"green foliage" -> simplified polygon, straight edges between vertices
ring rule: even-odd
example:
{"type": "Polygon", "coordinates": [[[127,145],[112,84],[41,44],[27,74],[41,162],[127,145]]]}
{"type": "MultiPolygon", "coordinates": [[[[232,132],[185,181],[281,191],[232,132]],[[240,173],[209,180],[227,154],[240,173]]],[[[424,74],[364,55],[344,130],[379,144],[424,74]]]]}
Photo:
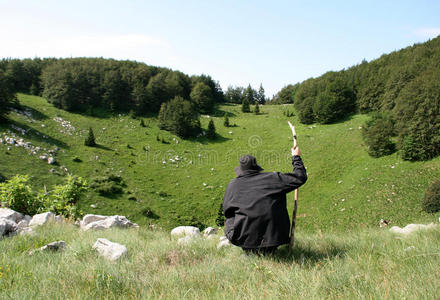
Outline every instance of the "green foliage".
{"type": "Polygon", "coordinates": [[[33,194],[32,190],[29,184],[29,175],[16,175],[6,182],[0,184],[0,201],[10,208],[24,214],[32,215],[36,213],[40,207],[41,204],[38,200],[33,194]]]}
{"type": "Polygon", "coordinates": [[[86,147],[87,146],[92,147],[96,146],[95,138],[94,135],[93,131],[91,127],[89,127],[89,130],[87,138],[86,138],[84,143],[86,147]]]}
{"type": "Polygon", "coordinates": [[[244,88],[242,87],[235,87],[229,86],[226,92],[225,93],[225,98],[226,102],[238,104],[240,104],[243,102],[244,96],[244,88]]]}
{"type": "Polygon", "coordinates": [[[215,137],[217,137],[215,125],[213,119],[211,118],[208,125],[207,136],[207,138],[212,140],[217,138],[215,137]]]}
{"type": "Polygon", "coordinates": [[[192,101],[196,106],[200,113],[210,113],[213,111],[214,105],[214,101],[213,97],[212,92],[208,85],[207,85],[202,82],[198,82],[192,90],[190,96],[190,97],[192,101]]]}
{"type": "Polygon", "coordinates": [[[199,116],[197,112],[194,108],[193,104],[186,100],[181,97],[176,97],[168,102],[163,104],[160,110],[158,120],[158,125],[160,129],[170,131],[179,136],[183,138],[188,138],[197,135],[200,131],[200,123],[199,116]]]}
{"type": "Polygon", "coordinates": [[[363,140],[367,147],[367,151],[370,156],[375,157],[379,157],[391,154],[395,151],[395,145],[390,139],[395,135],[394,130],[394,123],[392,119],[387,115],[382,113],[374,113],[371,118],[371,119],[367,121],[362,128],[362,134],[363,140]]]}
{"type": "Polygon", "coordinates": [[[281,89],[275,96],[271,104],[285,104],[294,103],[295,95],[297,90],[300,85],[298,84],[294,84],[296,85],[289,84],[281,89]]]}
{"type": "Polygon", "coordinates": [[[15,101],[15,96],[13,92],[13,89],[12,84],[10,80],[2,70],[0,68],[0,123],[6,122],[6,118],[9,110],[9,106],[13,104],[15,101]]]}
{"type": "Polygon", "coordinates": [[[248,97],[244,98],[242,103],[241,110],[244,113],[249,113],[250,111],[250,104],[248,98],[246,98],[248,97]]]}
{"type": "Polygon", "coordinates": [[[423,210],[429,213],[434,213],[440,211],[440,180],[436,180],[429,186],[427,190],[423,199],[422,206],[423,210]]]}
{"type": "Polygon", "coordinates": [[[228,113],[226,112],[224,116],[224,120],[223,124],[225,127],[229,127],[230,125],[228,113]]]}
{"type": "Polygon", "coordinates": [[[222,203],[221,202],[217,213],[217,217],[215,221],[216,225],[221,227],[225,225],[224,224],[226,219],[224,213],[224,211],[222,203]]]}
{"type": "Polygon", "coordinates": [[[262,85],[261,83],[258,91],[255,96],[256,98],[256,103],[262,105],[263,105],[267,102],[266,101],[265,91],[262,85]]]}
{"type": "Polygon", "coordinates": [[[123,179],[120,175],[113,174],[108,170],[106,170],[104,175],[100,176],[93,177],[91,181],[90,187],[96,192],[103,196],[110,196],[123,193],[124,189],[126,185],[123,179]]]}
{"type": "Polygon", "coordinates": [[[141,127],[146,127],[146,126],[143,119],[141,119],[140,124],[141,127]]]}
{"type": "Polygon", "coordinates": [[[87,182],[83,178],[75,176],[67,175],[66,181],[64,185],[55,185],[50,193],[44,192],[40,192],[38,197],[43,204],[44,210],[53,212],[58,215],[62,215],[66,217],[79,218],[82,214],[77,205],[81,195],[88,190],[88,186],[87,182]]]}
{"type": "Polygon", "coordinates": [[[257,116],[260,112],[258,101],[255,106],[254,114],[255,113],[257,116]]]}

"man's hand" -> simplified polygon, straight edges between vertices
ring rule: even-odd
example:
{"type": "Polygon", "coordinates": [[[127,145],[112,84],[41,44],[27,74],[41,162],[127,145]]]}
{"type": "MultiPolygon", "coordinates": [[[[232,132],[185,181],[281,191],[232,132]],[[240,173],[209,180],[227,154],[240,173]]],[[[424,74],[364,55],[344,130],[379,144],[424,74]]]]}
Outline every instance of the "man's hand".
{"type": "Polygon", "coordinates": [[[292,156],[297,155],[297,156],[301,156],[301,153],[299,148],[298,146],[296,147],[292,147],[291,150],[292,156]]]}

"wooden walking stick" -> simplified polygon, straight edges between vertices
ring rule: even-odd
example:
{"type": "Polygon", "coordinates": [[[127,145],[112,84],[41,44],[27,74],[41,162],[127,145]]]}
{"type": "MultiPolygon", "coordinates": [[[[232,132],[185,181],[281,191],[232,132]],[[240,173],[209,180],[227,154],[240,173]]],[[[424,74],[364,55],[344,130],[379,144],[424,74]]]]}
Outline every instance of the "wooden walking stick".
{"type": "MultiPolygon", "coordinates": [[[[294,242],[294,237],[296,221],[297,208],[298,198],[298,190],[297,188],[294,192],[294,207],[292,215],[292,219],[291,230],[289,248],[289,252],[291,252],[293,248],[294,242]]],[[[291,129],[293,137],[293,148],[295,149],[297,146],[297,137],[295,127],[288,120],[288,123],[291,129]]]]}

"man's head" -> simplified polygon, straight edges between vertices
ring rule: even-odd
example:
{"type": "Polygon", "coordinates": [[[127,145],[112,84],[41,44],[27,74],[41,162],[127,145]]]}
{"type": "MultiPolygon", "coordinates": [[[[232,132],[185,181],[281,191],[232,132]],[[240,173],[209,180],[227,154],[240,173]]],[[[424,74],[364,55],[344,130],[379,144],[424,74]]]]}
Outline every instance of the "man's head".
{"type": "Polygon", "coordinates": [[[237,175],[238,176],[242,175],[247,172],[257,171],[258,172],[264,170],[257,164],[255,156],[250,155],[245,155],[240,158],[240,166],[236,167],[234,170],[237,175]]]}

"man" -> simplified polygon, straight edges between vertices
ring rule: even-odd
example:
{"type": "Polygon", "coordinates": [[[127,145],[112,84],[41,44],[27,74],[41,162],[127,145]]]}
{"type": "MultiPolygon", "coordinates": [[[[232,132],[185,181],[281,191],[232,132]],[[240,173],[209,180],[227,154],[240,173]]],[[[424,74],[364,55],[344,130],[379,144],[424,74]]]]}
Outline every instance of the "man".
{"type": "Polygon", "coordinates": [[[269,254],[274,253],[278,246],[289,243],[290,222],[286,206],[286,194],[298,188],[306,182],[307,174],[301,158],[300,148],[292,148],[293,173],[267,172],[260,172],[264,170],[257,164],[255,157],[248,155],[241,157],[239,167],[235,168],[237,177],[230,182],[226,190],[223,202],[223,207],[226,219],[225,224],[225,234],[232,244],[243,248],[246,252],[269,254]]]}

